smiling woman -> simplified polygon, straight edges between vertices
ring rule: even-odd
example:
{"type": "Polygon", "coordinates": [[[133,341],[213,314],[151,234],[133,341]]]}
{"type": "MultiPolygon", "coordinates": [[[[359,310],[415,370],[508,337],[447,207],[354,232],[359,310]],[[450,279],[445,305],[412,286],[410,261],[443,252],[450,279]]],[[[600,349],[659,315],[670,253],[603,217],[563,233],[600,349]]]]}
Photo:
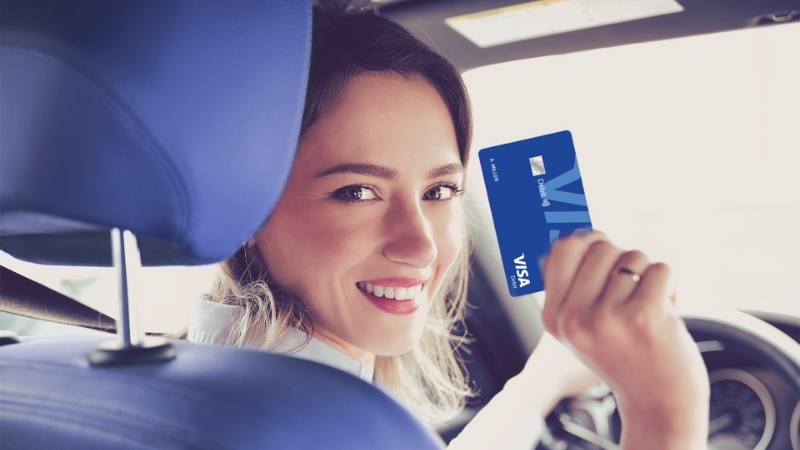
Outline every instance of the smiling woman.
{"type": "MultiPolygon", "coordinates": [[[[465,340],[458,327],[464,315],[469,248],[461,199],[471,136],[470,104],[460,75],[450,63],[393,22],[367,11],[353,10],[333,1],[316,6],[310,75],[299,146],[286,187],[266,223],[226,262],[212,292],[197,303],[198,314],[188,329],[190,341],[268,349],[334,366],[381,386],[431,423],[454,414],[471,394],[455,350],[465,340]]],[[[708,380],[699,353],[674,309],[667,265],[651,263],[644,253],[615,248],[601,232],[557,241],[544,271],[548,299],[542,316],[549,332],[575,349],[614,390],[625,427],[621,443],[628,448],[703,448],[707,434],[708,380]]],[[[536,418],[548,412],[561,397],[579,392],[598,379],[553,339],[546,338],[519,375],[512,378],[451,443],[451,448],[532,448],[539,434],[536,418]]]]}
{"type": "MultiPolygon", "coordinates": [[[[285,191],[266,224],[247,245],[222,265],[223,269],[209,300],[238,308],[215,308],[204,314],[205,324],[217,314],[230,314],[233,318],[218,342],[286,352],[316,360],[339,359],[338,351],[359,361],[358,372],[380,384],[393,390],[405,403],[431,419],[449,417],[461,407],[470,393],[454,350],[463,340],[463,335],[451,333],[463,318],[467,262],[461,195],[471,133],[468,98],[457,69],[397,25],[374,14],[341,14],[343,6],[331,3],[329,10],[317,9],[309,86],[298,152],[285,191]]],[[[211,341],[207,325],[190,325],[190,340],[211,341]]]]}

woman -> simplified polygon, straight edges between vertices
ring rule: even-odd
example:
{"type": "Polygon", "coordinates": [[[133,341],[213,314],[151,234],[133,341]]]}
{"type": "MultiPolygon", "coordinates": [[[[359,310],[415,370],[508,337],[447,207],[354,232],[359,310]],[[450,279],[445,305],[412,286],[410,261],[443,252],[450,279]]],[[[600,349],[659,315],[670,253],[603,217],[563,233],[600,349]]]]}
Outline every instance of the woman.
{"type": "MultiPolygon", "coordinates": [[[[332,2],[316,6],[310,78],[298,152],[285,190],[264,227],[226,263],[212,293],[200,303],[200,320],[189,328],[191,340],[270,349],[329,364],[378,384],[433,422],[461,409],[470,392],[454,351],[464,337],[450,334],[464,314],[468,248],[461,202],[471,134],[470,106],[462,81],[453,66],[397,25],[370,12],[360,12],[332,2]]],[[[680,319],[673,312],[666,265],[649,263],[645,255],[616,248],[597,232],[557,242],[545,268],[546,297],[544,320],[549,333],[570,346],[614,390],[624,424],[624,448],[705,448],[709,385],[702,361],[680,319]]],[[[530,448],[538,432],[531,419],[546,413],[562,395],[569,394],[592,378],[578,372],[579,383],[567,383],[559,370],[537,364],[561,350],[547,337],[525,366],[450,445],[454,447],[530,448]]]]}

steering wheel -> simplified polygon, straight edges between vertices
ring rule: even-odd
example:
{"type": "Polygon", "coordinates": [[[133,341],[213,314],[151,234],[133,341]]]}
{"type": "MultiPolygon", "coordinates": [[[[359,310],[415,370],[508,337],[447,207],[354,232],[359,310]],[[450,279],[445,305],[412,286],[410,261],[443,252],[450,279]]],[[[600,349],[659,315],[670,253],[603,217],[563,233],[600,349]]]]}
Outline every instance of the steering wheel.
{"type": "MultiPolygon", "coordinates": [[[[745,356],[775,372],[790,386],[796,396],[800,397],[800,344],[773,326],[753,316],[734,310],[718,311],[698,311],[682,315],[688,329],[702,352],[723,349],[745,356]]],[[[589,390],[583,395],[562,400],[546,419],[547,429],[536,450],[603,450],[618,449],[620,423],[613,397],[607,388],[589,390]]]]}

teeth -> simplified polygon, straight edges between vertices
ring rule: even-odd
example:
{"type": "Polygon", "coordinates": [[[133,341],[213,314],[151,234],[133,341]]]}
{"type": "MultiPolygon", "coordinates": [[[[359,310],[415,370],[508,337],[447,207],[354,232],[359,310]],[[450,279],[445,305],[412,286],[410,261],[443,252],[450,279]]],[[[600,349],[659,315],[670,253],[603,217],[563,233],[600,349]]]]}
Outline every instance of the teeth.
{"type": "Polygon", "coordinates": [[[383,297],[388,299],[403,300],[410,300],[416,298],[422,289],[423,285],[417,285],[410,288],[389,286],[375,286],[370,283],[358,282],[357,287],[361,290],[379,297],[383,297]]]}

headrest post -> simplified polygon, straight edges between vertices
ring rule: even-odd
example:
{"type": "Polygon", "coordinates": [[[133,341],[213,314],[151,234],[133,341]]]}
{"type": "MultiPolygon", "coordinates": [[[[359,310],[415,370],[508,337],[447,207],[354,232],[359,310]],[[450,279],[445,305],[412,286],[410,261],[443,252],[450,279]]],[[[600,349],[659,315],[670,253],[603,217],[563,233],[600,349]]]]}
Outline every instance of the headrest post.
{"type": "Polygon", "coordinates": [[[135,279],[141,265],[136,236],[128,230],[122,231],[115,227],[111,232],[113,264],[117,275],[119,294],[119,318],[117,322],[117,332],[121,346],[126,347],[135,346],[141,344],[141,336],[138,325],[138,304],[132,293],[132,286],[135,286],[131,278],[135,279]]]}
{"type": "Polygon", "coordinates": [[[169,361],[175,358],[175,350],[169,342],[161,338],[143,337],[138,324],[138,306],[135,295],[136,276],[141,268],[141,260],[136,237],[131,231],[114,228],[111,232],[112,261],[117,273],[118,285],[118,293],[120,309],[117,324],[117,340],[104,343],[90,352],[88,356],[89,362],[94,366],[107,366],[128,365],[169,361]]]}

